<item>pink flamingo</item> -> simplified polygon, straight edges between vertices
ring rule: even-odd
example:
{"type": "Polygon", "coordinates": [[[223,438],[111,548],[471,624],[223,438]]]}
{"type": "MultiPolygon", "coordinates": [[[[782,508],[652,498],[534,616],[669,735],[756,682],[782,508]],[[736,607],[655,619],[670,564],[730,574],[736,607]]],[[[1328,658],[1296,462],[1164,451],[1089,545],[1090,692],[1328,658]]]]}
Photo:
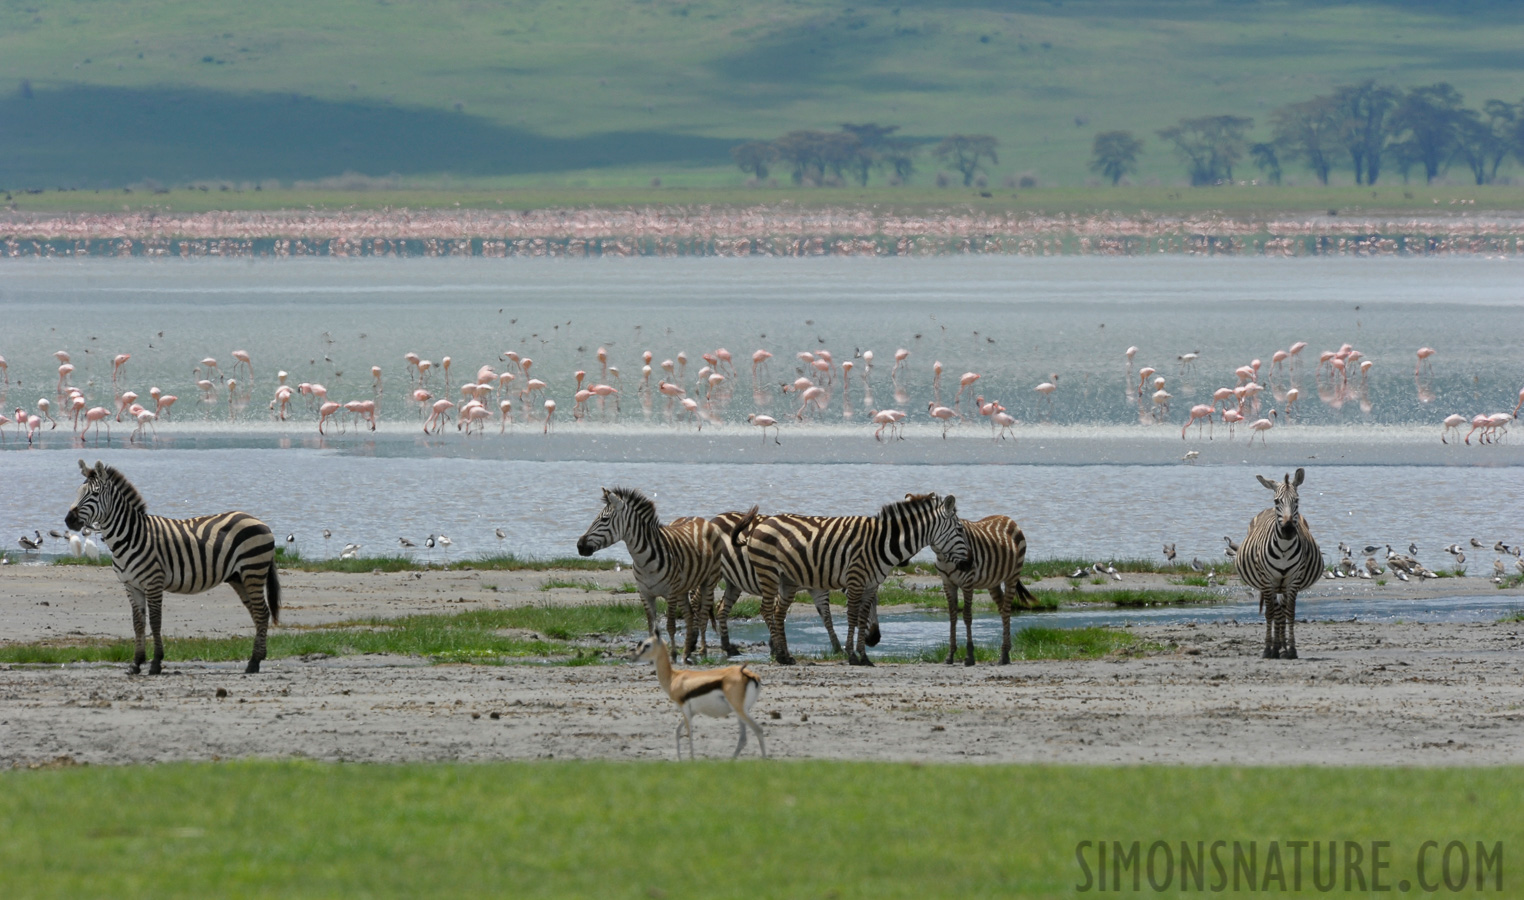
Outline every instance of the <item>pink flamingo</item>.
{"type": "Polygon", "coordinates": [[[1479,443],[1485,442],[1487,431],[1490,425],[1489,417],[1485,415],[1476,415],[1471,420],[1471,429],[1466,433],[1464,441],[1468,446],[1470,443],[1470,435],[1480,429],[1483,429],[1483,435],[1479,439],[1479,443]]]}
{"type": "Polygon", "coordinates": [[[684,411],[689,415],[690,419],[697,423],[698,428],[701,432],[703,422],[699,414],[699,406],[697,402],[691,398],[684,397],[681,401],[684,411]]]}
{"type": "Polygon", "coordinates": [[[613,396],[616,401],[616,414],[619,410],[618,390],[610,385],[604,384],[595,384],[590,389],[592,393],[600,398],[600,408],[609,396],[613,396]]]}
{"type": "Polygon", "coordinates": [[[71,355],[66,351],[60,350],[53,353],[53,354],[60,363],[69,363],[71,360],[71,355]]]}
{"type": "Polygon", "coordinates": [[[41,425],[41,418],[33,414],[29,414],[24,416],[27,433],[28,445],[32,444],[36,434],[41,425]]]}
{"type": "Polygon", "coordinates": [[[864,371],[863,376],[865,380],[871,376],[872,366],[874,358],[873,351],[868,350],[862,352],[862,358],[864,366],[864,371]]]}
{"type": "Polygon", "coordinates": [[[8,368],[8,364],[3,356],[0,356],[0,374],[3,374],[4,379],[4,383],[9,383],[8,368]]]}
{"type": "Polygon", "coordinates": [[[1044,396],[1046,401],[1049,414],[1051,415],[1051,395],[1055,392],[1057,376],[1052,374],[1052,380],[1043,382],[1034,387],[1034,391],[1044,396]]]}
{"type": "Polygon", "coordinates": [[[1272,356],[1272,371],[1284,368],[1283,363],[1288,359],[1290,355],[1287,351],[1281,350],[1276,350],[1272,356]]]}
{"type": "Polygon", "coordinates": [[[796,413],[796,419],[803,421],[805,409],[812,403],[820,403],[819,399],[825,395],[824,389],[818,386],[811,386],[805,390],[801,396],[801,405],[799,409],[796,413]]]}
{"type": "Polygon", "coordinates": [[[452,401],[444,399],[434,401],[429,417],[424,422],[424,433],[431,433],[431,426],[434,433],[442,431],[443,426],[449,415],[449,411],[455,409],[456,405],[452,401]]]}
{"type": "Polygon", "coordinates": [[[965,390],[981,378],[981,374],[972,372],[966,372],[959,378],[960,386],[958,391],[955,395],[954,406],[958,408],[961,402],[961,397],[965,390]]]}
{"type": "Polygon", "coordinates": [[[678,368],[678,374],[679,380],[683,379],[685,375],[688,358],[685,352],[679,352],[677,356],[678,368]]]}
{"type": "Polygon", "coordinates": [[[1517,418],[1521,408],[1524,408],[1524,389],[1519,390],[1519,401],[1513,413],[1514,417],[1517,418]]]}
{"type": "Polygon", "coordinates": [[[292,388],[286,386],[282,386],[276,390],[272,405],[277,413],[277,419],[282,422],[286,419],[290,400],[293,394],[292,388]]]}
{"type": "Polygon", "coordinates": [[[759,427],[762,431],[764,445],[767,428],[775,428],[775,444],[782,445],[778,437],[779,428],[778,423],[773,417],[762,414],[754,414],[748,415],[748,422],[753,425],[759,427]]]}
{"type": "Polygon", "coordinates": [[[1157,370],[1149,366],[1145,366],[1139,370],[1139,385],[1137,391],[1137,395],[1141,397],[1149,378],[1155,374],[1157,370]]]}
{"type": "Polygon", "coordinates": [[[124,353],[115,356],[113,360],[113,375],[112,380],[114,385],[117,383],[120,371],[125,364],[130,360],[131,355],[124,353]]]}
{"type": "Polygon", "coordinates": [[[603,377],[607,377],[608,350],[604,347],[598,347],[595,355],[599,362],[601,367],[601,372],[603,377]]]}
{"type": "Polygon", "coordinates": [[[1236,425],[1245,420],[1243,414],[1238,409],[1224,409],[1221,414],[1223,420],[1229,428],[1229,439],[1232,440],[1235,434],[1234,430],[1236,425]]]}
{"type": "Polygon", "coordinates": [[[720,347],[715,351],[715,355],[719,362],[716,368],[723,366],[729,369],[731,374],[735,375],[736,373],[731,352],[724,347],[720,347]]]}
{"type": "Polygon", "coordinates": [[[556,404],[554,400],[547,400],[543,402],[546,413],[544,425],[542,430],[542,434],[547,434],[550,427],[552,418],[556,408],[556,404]]]}
{"type": "Polygon", "coordinates": [[[1004,440],[1008,432],[1012,432],[1012,437],[1014,440],[1014,435],[1012,431],[1013,427],[1016,423],[1015,419],[1007,413],[998,409],[992,416],[992,422],[999,425],[1001,429],[999,436],[1001,440],[1004,440]]]}
{"type": "Polygon", "coordinates": [[[449,378],[449,372],[452,362],[452,358],[447,355],[442,357],[441,364],[442,373],[446,384],[448,384],[449,378]]]}
{"type": "MultiPolygon", "coordinates": [[[[1199,437],[1200,419],[1205,419],[1209,426],[1213,426],[1213,417],[1216,409],[1215,405],[1193,405],[1189,412],[1189,420],[1182,428],[1182,440],[1184,440],[1189,427],[1194,423],[1198,429],[1198,439],[1199,437]]],[[[1209,440],[1213,438],[1209,427],[1209,440]]]]}
{"type": "MultiPolygon", "coordinates": [[[[137,422],[137,427],[130,437],[130,441],[135,441],[137,436],[142,436],[145,426],[153,426],[157,418],[156,414],[139,406],[135,406],[133,414],[137,422]]],[[[156,438],[156,426],[154,426],[154,433],[156,438]]]]}
{"type": "Polygon", "coordinates": [[[429,374],[432,370],[434,365],[432,361],[425,359],[421,359],[417,364],[419,376],[419,384],[427,383],[429,374]]]}
{"type": "Polygon", "coordinates": [[[897,374],[898,369],[903,362],[907,359],[910,354],[910,350],[903,348],[898,348],[894,355],[895,363],[891,370],[891,378],[893,379],[897,374]]]}
{"type": "Polygon", "coordinates": [[[51,406],[50,401],[46,398],[40,398],[36,404],[39,412],[44,417],[52,424],[50,430],[56,430],[57,426],[57,422],[51,415],[50,410],[51,406]]]}
{"type": "Polygon", "coordinates": [[[250,381],[253,381],[253,375],[250,355],[248,351],[244,350],[233,350],[231,353],[235,360],[234,372],[237,372],[240,367],[246,372],[250,381]]]}
{"type": "Polygon", "coordinates": [[[580,389],[574,395],[574,405],[572,410],[573,420],[580,420],[587,412],[587,402],[593,395],[592,391],[587,389],[580,389]]]}
{"type": "Polygon", "coordinates": [[[1446,417],[1443,421],[1444,428],[1441,435],[1442,443],[1449,443],[1446,439],[1446,434],[1452,430],[1458,435],[1460,434],[1460,428],[1467,423],[1467,419],[1462,415],[1456,413],[1446,417]]]}
{"type": "Polygon", "coordinates": [[[60,395],[65,391],[69,377],[76,368],[70,363],[63,363],[58,368],[58,372],[59,378],[57,391],[60,395]]]}
{"type": "Polygon", "coordinates": [[[1130,366],[1136,354],[1139,350],[1139,348],[1135,346],[1129,346],[1126,350],[1124,354],[1130,366]]]}
{"type": "Polygon", "coordinates": [[[936,402],[940,402],[940,380],[943,370],[943,364],[939,361],[934,361],[932,368],[933,370],[933,384],[934,398],[936,402]]]}
{"type": "Polygon", "coordinates": [[[4,442],[4,426],[12,423],[12,420],[7,416],[0,412],[0,442],[4,442]]]}
{"type": "MultiPolygon", "coordinates": [[[[382,389],[382,370],[380,366],[371,366],[371,372],[373,383],[373,389],[379,394],[382,389]]],[[[281,374],[283,382],[285,373],[283,371],[281,374]]]]}
{"type": "Polygon", "coordinates": [[[753,374],[754,382],[759,378],[758,368],[772,358],[773,354],[764,349],[758,349],[752,354],[753,374]]]}
{"type": "Polygon", "coordinates": [[[505,433],[506,425],[511,422],[512,406],[511,400],[505,399],[499,400],[500,418],[500,434],[505,433]]]}
{"type": "MultiPolygon", "coordinates": [[[[708,387],[706,390],[706,401],[710,399],[711,393],[726,381],[726,376],[717,372],[712,372],[707,379],[708,387]]],[[[616,412],[617,410],[617,398],[616,400],[616,412]]]]}
{"type": "MultiPolygon", "coordinates": [[[[85,418],[86,424],[81,433],[81,439],[88,433],[91,427],[95,427],[98,443],[101,423],[109,418],[110,414],[108,410],[102,407],[92,407],[85,412],[85,418]]],[[[106,422],[107,437],[108,445],[110,441],[109,422],[106,422]]]]}
{"type": "Polygon", "coordinates": [[[934,418],[942,421],[942,436],[944,440],[952,421],[958,414],[952,409],[945,406],[939,405],[934,401],[928,403],[929,414],[934,418]]]}
{"type": "Polygon", "coordinates": [[[322,403],[319,409],[319,423],[318,430],[320,434],[324,434],[324,426],[327,420],[335,413],[342,409],[341,404],[333,401],[327,401],[322,403]]]}
{"type": "Polygon", "coordinates": [[[1300,396],[1300,392],[1298,388],[1291,388],[1286,392],[1285,399],[1284,414],[1287,415],[1289,425],[1292,409],[1300,396]]]}
{"type": "Polygon", "coordinates": [[[208,357],[201,360],[201,366],[205,369],[215,371],[219,377],[219,381],[226,380],[221,371],[215,358],[208,357]]]}
{"type": "Polygon", "coordinates": [[[1227,388],[1226,387],[1216,389],[1213,394],[1213,404],[1214,410],[1218,403],[1226,404],[1237,399],[1238,395],[1233,388],[1227,388]]]}
{"type": "Polygon", "coordinates": [[[138,394],[132,391],[126,391],[117,397],[116,401],[117,411],[115,419],[119,422],[122,420],[122,416],[129,406],[135,402],[138,398],[138,394]]]}
{"type": "MultiPolygon", "coordinates": [[[[420,362],[420,358],[418,354],[413,352],[404,353],[404,359],[409,368],[409,382],[413,381],[420,362]]],[[[516,361],[516,353],[514,357],[516,361]]]]}
{"type": "Polygon", "coordinates": [[[1417,364],[1415,367],[1415,375],[1419,374],[1421,370],[1427,367],[1432,368],[1432,364],[1428,360],[1438,352],[1434,349],[1426,346],[1420,347],[1417,351],[1417,364]]]}
{"type": "MultiPolygon", "coordinates": [[[[1262,444],[1266,443],[1264,434],[1274,427],[1274,420],[1277,416],[1277,411],[1273,409],[1269,411],[1269,418],[1263,418],[1255,421],[1249,426],[1252,431],[1260,436],[1262,444]]],[[[1250,443],[1252,444],[1253,436],[1251,434],[1250,443]]]]}

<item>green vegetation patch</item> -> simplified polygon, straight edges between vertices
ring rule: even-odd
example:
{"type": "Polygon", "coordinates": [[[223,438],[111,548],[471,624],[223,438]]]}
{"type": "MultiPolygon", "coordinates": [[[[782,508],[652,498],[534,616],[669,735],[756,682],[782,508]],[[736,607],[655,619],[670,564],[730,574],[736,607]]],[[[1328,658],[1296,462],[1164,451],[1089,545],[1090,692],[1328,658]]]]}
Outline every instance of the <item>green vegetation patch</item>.
{"type": "MultiPolygon", "coordinates": [[[[1441,769],[988,766],[729,760],[676,764],[541,761],[484,764],[336,765],[300,761],[57,768],[0,773],[0,895],[11,897],[393,897],[448,896],[662,898],[713,897],[1070,897],[1087,881],[1076,852],[1096,871],[1096,841],[1181,843],[1225,841],[1230,880],[1233,842],[1258,854],[1257,874],[1233,893],[1277,891],[1264,860],[1276,840],[1289,889],[1291,840],[1360,843],[1369,879],[1371,841],[1387,841],[1382,885],[1412,878],[1423,841],[1461,839],[1471,856],[1469,887],[1476,887],[1475,841],[1514,847],[1524,823],[1516,807],[1524,782],[1521,768],[1441,769]],[[927,816],[925,801],[932,796],[957,815],[927,816]],[[703,822],[703,840],[694,840],[694,822],[703,822]]],[[[1487,868],[1485,890],[1496,895],[1515,875],[1498,861],[1487,868]]],[[[1302,890],[1311,889],[1310,850],[1303,849],[1302,890]]],[[[775,726],[769,746],[780,751],[788,740],[775,726]]],[[[1177,859],[1170,895],[1180,885],[1177,859]]]]}
{"type": "MultiPolygon", "coordinates": [[[[425,657],[436,662],[493,663],[529,658],[576,659],[589,653],[571,643],[591,637],[623,635],[644,628],[645,614],[641,604],[616,603],[573,607],[535,606],[389,618],[371,617],[307,628],[276,628],[268,636],[268,657],[273,659],[320,654],[335,656],[383,654],[425,657]],[[528,634],[507,634],[503,631],[532,632],[528,634]]],[[[69,644],[35,643],[0,645],[0,662],[58,664],[77,662],[127,662],[133,657],[132,641],[118,640],[69,644]]],[[[252,637],[166,639],[167,660],[234,661],[248,658],[252,637]]]]}

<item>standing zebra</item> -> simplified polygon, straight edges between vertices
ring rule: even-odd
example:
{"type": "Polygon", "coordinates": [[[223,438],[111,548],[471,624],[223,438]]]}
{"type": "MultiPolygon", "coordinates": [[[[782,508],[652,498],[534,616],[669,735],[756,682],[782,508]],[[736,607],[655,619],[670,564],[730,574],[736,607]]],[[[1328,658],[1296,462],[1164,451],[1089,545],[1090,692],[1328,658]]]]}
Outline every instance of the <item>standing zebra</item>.
{"type": "Polygon", "coordinates": [[[138,674],[145,659],[144,613],[146,609],[155,647],[148,674],[160,674],[164,653],[161,630],[163,592],[189,594],[202,593],[224,582],[232,585],[252,617],[257,632],[246,673],[258,673],[265,655],[268,623],[279,623],[280,592],[274,558],[276,542],[267,524],[239,510],[181,520],[148,514],[142,494],[117,470],[98,461],[93,469],[78,461],[86,479],[64,521],[73,530],[90,528],[99,533],[112,554],[114,571],[130,597],[136,648],[130,673],[138,674]]]}
{"type": "Polygon", "coordinates": [[[677,608],[684,607],[686,624],[685,661],[690,661],[700,634],[712,614],[713,596],[720,574],[724,537],[707,519],[690,517],[662,527],[652,501],[634,488],[603,489],[604,507],[577,543],[578,552],[583,558],[623,540],[633,561],[638,588],[647,613],[648,632],[656,632],[656,598],[666,598],[668,641],[674,653],[677,608]]]}
{"type": "Polygon", "coordinates": [[[821,517],[781,514],[759,519],[744,536],[754,565],[773,656],[781,665],[795,662],[788,650],[784,625],[792,594],[783,593],[785,583],[809,590],[843,589],[847,597],[848,631],[846,646],[849,665],[870,665],[864,646],[871,623],[877,591],[894,566],[904,564],[928,545],[954,565],[968,565],[969,549],[958,520],[954,496],[943,498],[933,494],[906,494],[906,500],[884,506],[876,516],[821,517]]]}
{"type": "Polygon", "coordinates": [[[996,514],[977,521],[960,520],[968,548],[971,565],[961,566],[938,555],[937,566],[948,601],[950,636],[949,652],[945,662],[950,664],[956,661],[958,594],[961,587],[964,597],[963,614],[967,648],[965,666],[973,666],[975,661],[972,628],[973,593],[977,589],[988,589],[1000,612],[1003,632],[1000,665],[1009,665],[1012,644],[1010,626],[1013,597],[1019,597],[1025,607],[1035,600],[1019,579],[1028,547],[1025,535],[1017,523],[1006,516],[996,514]]]}
{"type": "MultiPolygon", "coordinates": [[[[728,622],[731,611],[743,592],[762,597],[751,555],[744,541],[737,542],[736,536],[749,530],[757,515],[757,506],[745,512],[726,512],[711,518],[710,522],[721,531],[725,538],[722,568],[726,586],[717,614],[713,619],[721,640],[722,649],[728,655],[737,655],[738,651],[730,641],[728,633],[728,622]]],[[[830,606],[828,589],[817,588],[811,590],[812,599],[830,639],[833,653],[841,653],[842,646],[834,627],[830,606]]],[[[799,589],[785,582],[779,585],[783,596],[794,598],[799,589]]],[[[685,520],[677,519],[674,524],[685,520]]]]}
{"type": "Polygon", "coordinates": [[[1261,608],[1266,618],[1266,640],[1263,658],[1297,659],[1294,632],[1296,594],[1317,583],[1322,573],[1323,559],[1305,519],[1299,515],[1298,487],[1304,480],[1304,469],[1297,468],[1294,478],[1288,474],[1281,484],[1257,475],[1259,482],[1275,494],[1274,507],[1260,512],[1251,521],[1247,535],[1240,545],[1236,558],[1237,572],[1245,583],[1259,591],[1261,608]]]}

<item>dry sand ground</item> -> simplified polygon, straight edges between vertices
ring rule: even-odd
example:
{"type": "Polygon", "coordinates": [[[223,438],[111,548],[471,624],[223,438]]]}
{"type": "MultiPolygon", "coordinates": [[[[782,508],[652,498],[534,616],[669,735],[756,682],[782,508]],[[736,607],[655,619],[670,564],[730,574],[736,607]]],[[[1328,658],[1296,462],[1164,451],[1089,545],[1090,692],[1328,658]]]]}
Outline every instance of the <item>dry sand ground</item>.
{"type": "MultiPolygon", "coordinates": [[[[883,665],[866,670],[833,663],[787,667],[757,664],[765,686],[757,707],[772,756],[988,762],[1466,765],[1524,763],[1524,623],[1461,625],[1310,623],[1298,627],[1300,661],[1260,660],[1262,624],[1237,624],[1137,628],[1139,636],[1170,648],[1147,656],[1072,662],[1038,661],[1001,666],[883,665]]],[[[263,674],[245,677],[242,662],[209,664],[169,659],[166,677],[128,677],[122,665],[0,666],[0,765],[33,765],[60,759],[99,764],[254,756],[376,761],[556,758],[671,759],[677,713],[658,689],[650,666],[437,666],[402,658],[267,660],[263,674]]],[[[609,594],[539,588],[554,572],[449,572],[348,575],[284,573],[287,624],[313,624],[346,618],[541,602],[604,602],[609,594]]],[[[0,580],[1,634],[18,641],[131,636],[125,597],[109,570],[14,566],[0,580]]],[[[166,602],[167,634],[250,635],[249,619],[229,589],[166,602]]],[[[699,756],[727,756],[735,742],[735,723],[702,719],[695,729],[699,756]]],[[[1482,578],[1432,585],[1344,586],[1399,595],[1498,590],[1482,578]]],[[[577,573],[561,576],[616,586],[630,573],[577,573]]],[[[795,604],[795,615],[814,616],[808,604],[795,604]]]]}

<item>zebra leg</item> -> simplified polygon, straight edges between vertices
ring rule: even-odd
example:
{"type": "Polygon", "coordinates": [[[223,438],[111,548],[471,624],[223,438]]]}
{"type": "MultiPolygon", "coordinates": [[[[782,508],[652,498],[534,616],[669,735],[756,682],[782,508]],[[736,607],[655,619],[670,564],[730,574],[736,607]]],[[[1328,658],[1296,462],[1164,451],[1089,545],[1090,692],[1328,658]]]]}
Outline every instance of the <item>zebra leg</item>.
{"type": "Polygon", "coordinates": [[[738,588],[730,584],[727,578],[725,593],[720,604],[716,625],[720,638],[722,652],[727,656],[737,655],[737,650],[731,642],[728,631],[728,621],[731,611],[741,592],[738,588]]]}
{"type": "Polygon", "coordinates": [[[859,584],[855,585],[849,582],[847,586],[847,596],[849,624],[855,619],[857,625],[855,646],[849,646],[848,661],[850,665],[866,666],[870,667],[874,665],[866,654],[866,642],[868,629],[869,607],[870,598],[864,586],[859,584]],[[855,650],[855,656],[851,650],[855,650]]]}
{"type": "Polygon", "coordinates": [[[949,639],[949,650],[943,664],[951,664],[955,662],[957,650],[957,627],[958,587],[950,581],[944,580],[943,586],[947,598],[950,634],[949,639]]]}
{"type": "Polygon", "coordinates": [[[967,587],[963,590],[965,595],[964,612],[965,635],[966,641],[966,653],[965,666],[975,666],[975,649],[972,637],[972,610],[974,602],[974,593],[972,587],[967,587]]]}
{"type": "Polygon", "coordinates": [[[792,598],[785,596],[777,584],[759,581],[758,587],[762,592],[762,614],[769,630],[770,651],[775,662],[782,665],[792,665],[795,661],[788,651],[785,626],[789,603],[792,598]]]}
{"type": "Polygon", "coordinates": [[[264,580],[253,577],[242,578],[236,574],[228,579],[249,612],[256,630],[253,649],[245,671],[246,674],[257,674],[260,670],[260,664],[266,658],[267,636],[270,613],[264,598],[264,580]]]}
{"type": "Polygon", "coordinates": [[[1262,657],[1268,659],[1278,658],[1278,650],[1275,645],[1273,628],[1275,616],[1276,593],[1272,590],[1263,590],[1261,594],[1260,604],[1264,611],[1266,624],[1265,645],[1262,657]]]}
{"type": "Polygon", "coordinates": [[[1005,591],[1002,585],[996,584],[991,589],[992,598],[995,602],[1000,613],[1002,621],[1002,639],[1000,665],[1008,665],[1010,661],[1010,654],[1012,647],[1010,625],[1012,605],[1011,598],[1005,591]]]}
{"type": "Polygon", "coordinates": [[[830,639],[833,654],[839,654],[842,650],[842,646],[835,630],[830,605],[829,590],[811,592],[814,604],[830,639]]]}
{"type": "Polygon", "coordinates": [[[145,630],[146,598],[142,590],[128,586],[128,592],[135,638],[135,648],[133,661],[129,669],[129,674],[135,675],[140,674],[142,664],[146,661],[145,642],[145,630]]]}
{"type": "Polygon", "coordinates": [[[1296,650],[1294,633],[1295,619],[1295,608],[1296,596],[1295,592],[1287,592],[1285,602],[1287,635],[1285,645],[1281,655],[1281,659],[1297,659],[1298,655],[1296,650]]]}
{"type": "MultiPolygon", "coordinates": [[[[668,645],[673,661],[678,660],[679,652],[675,637],[676,621],[678,605],[681,604],[686,607],[685,619],[691,614],[691,605],[687,603],[686,597],[672,598],[674,597],[666,597],[666,620],[668,636],[668,645]]],[[[688,631],[691,633],[691,626],[688,631]]]]}
{"type": "Polygon", "coordinates": [[[646,611],[647,628],[646,630],[649,635],[657,632],[657,617],[655,595],[646,593],[644,589],[641,590],[641,599],[646,611]]]}
{"type": "Polygon", "coordinates": [[[146,591],[149,624],[153,639],[154,649],[148,672],[149,675],[156,675],[161,673],[164,653],[161,630],[163,593],[161,589],[156,588],[146,591]]]}

